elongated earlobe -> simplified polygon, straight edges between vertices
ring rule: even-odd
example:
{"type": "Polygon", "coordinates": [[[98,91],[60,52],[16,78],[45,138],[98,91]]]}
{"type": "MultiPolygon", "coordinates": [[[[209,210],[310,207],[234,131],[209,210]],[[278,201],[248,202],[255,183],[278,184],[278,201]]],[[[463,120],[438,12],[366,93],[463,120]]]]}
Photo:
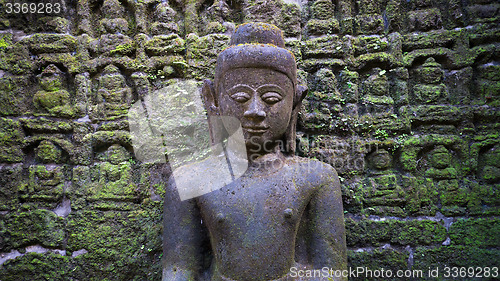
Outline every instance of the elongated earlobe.
{"type": "Polygon", "coordinates": [[[213,82],[207,79],[205,79],[203,84],[201,93],[203,100],[204,105],[207,112],[208,122],[210,132],[211,144],[214,145],[219,144],[223,141],[225,134],[226,136],[218,105],[217,96],[214,89],[213,82]]]}
{"type": "Polygon", "coordinates": [[[294,108],[298,106],[299,108],[301,104],[303,99],[304,99],[308,92],[308,89],[306,85],[299,84],[297,87],[296,96],[294,107],[294,108]]]}
{"type": "Polygon", "coordinates": [[[205,108],[206,108],[208,115],[219,115],[218,112],[217,108],[218,104],[213,84],[213,82],[207,79],[205,79],[202,88],[202,96],[205,108]]]}

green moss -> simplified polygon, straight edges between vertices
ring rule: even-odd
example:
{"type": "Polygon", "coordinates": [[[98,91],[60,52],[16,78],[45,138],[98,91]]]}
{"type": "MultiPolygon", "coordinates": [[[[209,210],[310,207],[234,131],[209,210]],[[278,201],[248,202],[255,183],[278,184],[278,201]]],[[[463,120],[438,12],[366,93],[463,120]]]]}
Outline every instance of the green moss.
{"type": "Polygon", "coordinates": [[[19,122],[11,119],[4,118],[0,118],[0,161],[10,163],[21,162],[24,156],[21,150],[21,140],[23,135],[21,129],[19,122]]]}
{"type": "Polygon", "coordinates": [[[330,1],[326,0],[318,0],[320,1],[315,1],[311,6],[311,13],[314,18],[321,19],[329,19],[333,17],[334,15],[334,9],[335,7],[330,1]]]}
{"type": "Polygon", "coordinates": [[[76,51],[77,39],[71,35],[61,34],[53,34],[37,33],[28,38],[27,42],[31,50],[37,53],[61,53],[76,51]]]}
{"type": "Polygon", "coordinates": [[[363,220],[357,221],[347,218],[345,222],[347,234],[346,240],[348,246],[363,246],[361,245],[380,246],[389,243],[396,245],[429,245],[442,243],[446,238],[446,230],[443,225],[438,222],[427,220],[398,221],[394,220],[379,221],[363,220]]]}
{"type": "Polygon", "coordinates": [[[2,265],[2,270],[0,270],[0,278],[5,281],[30,280],[34,278],[42,280],[67,280],[71,273],[77,269],[71,261],[70,257],[48,252],[44,254],[34,253],[28,253],[21,257],[13,260],[9,260],[2,265]]]}
{"type": "Polygon", "coordinates": [[[361,54],[381,52],[383,51],[387,51],[388,45],[387,39],[378,37],[368,36],[357,36],[359,37],[355,37],[352,43],[352,47],[354,52],[354,55],[357,56],[361,54]]]}
{"type": "Polygon", "coordinates": [[[137,280],[154,280],[161,277],[161,264],[160,260],[161,246],[161,205],[151,203],[142,205],[140,209],[129,212],[107,211],[84,211],[73,213],[68,217],[68,250],[75,251],[84,248],[89,252],[75,258],[75,262],[82,267],[78,274],[82,280],[98,280],[102,278],[137,280]]]}
{"type": "Polygon", "coordinates": [[[135,41],[131,43],[128,43],[116,46],[116,48],[110,51],[110,55],[113,56],[130,55],[135,51],[136,47],[135,41]]]}
{"type": "Polygon", "coordinates": [[[337,20],[333,18],[331,19],[325,20],[313,19],[309,20],[306,25],[305,28],[307,30],[308,34],[315,35],[324,34],[328,35],[337,33],[340,29],[338,20],[337,20]]]}
{"type": "Polygon", "coordinates": [[[437,30],[424,33],[417,33],[405,34],[403,37],[403,51],[410,51],[416,49],[426,49],[438,47],[443,47],[448,46],[454,42],[459,35],[461,31],[449,30],[437,30]]]}
{"type": "MultiPolygon", "coordinates": [[[[22,166],[6,166],[0,168],[0,186],[2,186],[2,191],[0,194],[0,211],[12,211],[16,209],[19,205],[18,194],[18,189],[22,179],[22,166]]],[[[5,237],[4,229],[4,217],[0,216],[0,236],[5,237]]],[[[3,244],[0,240],[0,248],[3,244]]]]}
{"type": "Polygon", "coordinates": [[[459,219],[450,226],[450,238],[453,245],[461,245],[479,247],[485,248],[498,246],[500,243],[500,219],[496,218],[480,218],[476,219],[459,219]]]}
{"type": "Polygon", "coordinates": [[[337,35],[329,35],[317,38],[311,39],[304,42],[304,45],[302,50],[304,58],[311,58],[309,57],[318,58],[342,58],[346,51],[343,47],[342,41],[340,39],[337,35]]]}
{"type": "Polygon", "coordinates": [[[62,151],[59,149],[51,142],[44,140],[39,145],[36,150],[37,156],[42,162],[43,163],[58,163],[62,156],[62,151]]]}
{"type": "Polygon", "coordinates": [[[475,181],[467,180],[466,178],[464,185],[468,186],[470,191],[469,190],[467,201],[467,207],[470,214],[475,215],[500,215],[500,198],[499,194],[500,188],[500,184],[481,184],[475,181]]]}
{"type": "Polygon", "coordinates": [[[357,57],[353,60],[353,66],[357,68],[362,68],[366,66],[367,64],[374,63],[384,65],[392,66],[394,67],[401,66],[401,63],[392,55],[388,53],[382,52],[378,53],[373,53],[363,54],[357,57]]]}
{"type": "Polygon", "coordinates": [[[5,216],[5,223],[4,242],[6,246],[4,247],[3,251],[8,251],[11,249],[32,244],[39,244],[46,247],[57,247],[62,248],[65,237],[66,236],[64,222],[63,218],[57,216],[51,211],[43,209],[35,209],[37,210],[24,211],[17,213],[11,213],[5,216]]]}
{"type": "Polygon", "coordinates": [[[0,53],[0,69],[17,75],[29,73],[32,69],[33,63],[30,58],[30,55],[27,47],[19,42],[4,48],[0,53]]]}
{"type": "MultiPolygon", "coordinates": [[[[394,273],[398,270],[407,268],[407,261],[409,254],[408,252],[401,252],[396,250],[390,249],[375,249],[371,251],[364,251],[356,252],[352,250],[348,251],[348,266],[354,269],[358,267],[371,269],[372,270],[378,269],[379,271],[382,267],[385,270],[392,270],[394,273]]],[[[366,280],[372,280],[371,278],[366,280]]],[[[362,278],[362,276],[358,276],[362,278]]]]}
{"type": "Polygon", "coordinates": [[[8,47],[9,45],[6,41],[4,37],[3,36],[0,40],[0,50],[8,47]]]}
{"type": "Polygon", "coordinates": [[[73,131],[73,126],[71,122],[63,121],[57,121],[49,119],[44,117],[38,118],[20,118],[21,123],[26,129],[34,131],[43,131],[51,133],[65,133],[73,131]]]}
{"type": "Polygon", "coordinates": [[[443,272],[445,266],[450,267],[471,267],[469,266],[478,267],[490,267],[498,266],[498,261],[500,258],[500,251],[497,249],[483,249],[475,247],[457,246],[439,246],[441,247],[431,248],[417,247],[414,254],[414,264],[413,269],[422,269],[425,273],[429,268],[434,268],[439,267],[440,272],[443,272]]]}

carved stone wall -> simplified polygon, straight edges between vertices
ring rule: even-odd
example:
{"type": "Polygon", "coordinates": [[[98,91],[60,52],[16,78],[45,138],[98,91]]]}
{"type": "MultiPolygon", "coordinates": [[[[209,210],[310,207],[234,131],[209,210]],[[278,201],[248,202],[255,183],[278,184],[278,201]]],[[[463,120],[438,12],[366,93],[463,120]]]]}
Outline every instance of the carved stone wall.
{"type": "Polygon", "coordinates": [[[216,55],[227,45],[235,25],[250,21],[274,23],[284,31],[287,46],[297,56],[300,80],[310,88],[298,121],[298,154],[328,162],[338,170],[342,183],[350,266],[399,270],[457,266],[498,266],[500,258],[500,4],[494,0],[375,0],[302,1],[260,0],[207,1],[147,0],[52,0],[60,5],[60,13],[7,13],[10,0],[0,0],[0,280],[33,280],[34,276],[51,280],[161,280],[161,251],[163,178],[168,177],[169,171],[135,160],[126,115],[130,106],[150,92],[179,80],[213,78],[216,55]]]}

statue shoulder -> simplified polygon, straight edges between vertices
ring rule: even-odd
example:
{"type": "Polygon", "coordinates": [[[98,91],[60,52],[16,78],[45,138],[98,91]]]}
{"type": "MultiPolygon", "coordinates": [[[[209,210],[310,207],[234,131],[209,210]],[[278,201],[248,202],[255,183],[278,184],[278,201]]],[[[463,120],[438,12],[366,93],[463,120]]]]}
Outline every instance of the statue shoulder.
{"type": "Polygon", "coordinates": [[[322,185],[333,182],[339,184],[338,174],[336,170],[329,164],[315,159],[311,159],[298,156],[293,156],[288,160],[292,163],[296,163],[300,168],[302,175],[308,178],[312,181],[318,183],[318,185],[322,185]]]}

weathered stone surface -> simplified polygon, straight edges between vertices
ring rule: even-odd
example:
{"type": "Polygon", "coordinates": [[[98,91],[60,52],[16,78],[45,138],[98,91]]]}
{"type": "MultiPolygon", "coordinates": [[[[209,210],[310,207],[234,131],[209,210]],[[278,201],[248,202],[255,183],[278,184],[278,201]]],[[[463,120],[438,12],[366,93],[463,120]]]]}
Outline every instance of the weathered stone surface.
{"type": "Polygon", "coordinates": [[[443,272],[445,267],[467,267],[473,264],[480,264],[485,267],[492,267],[496,266],[496,261],[500,256],[500,252],[496,249],[485,249],[476,247],[456,246],[442,246],[434,248],[416,247],[414,255],[414,264],[413,268],[428,271],[429,267],[433,269],[439,266],[439,271],[443,272]]]}
{"type": "MultiPolygon", "coordinates": [[[[399,269],[406,267],[409,254],[406,252],[401,252],[396,250],[390,249],[378,249],[370,251],[349,252],[348,256],[348,260],[349,264],[355,268],[360,267],[367,268],[373,270],[383,268],[386,270],[391,270],[395,272],[399,269]]],[[[363,277],[360,276],[361,281],[363,277]]]]}
{"type": "Polygon", "coordinates": [[[442,243],[446,238],[446,230],[441,223],[433,221],[408,221],[404,222],[400,221],[375,221],[365,220],[357,221],[350,219],[346,219],[346,228],[350,234],[347,237],[348,246],[353,246],[362,244],[367,245],[380,246],[390,242],[393,245],[430,245],[442,243]]]}
{"type": "Polygon", "coordinates": [[[493,0],[340,1],[210,1],[65,1],[61,13],[6,13],[5,0],[0,15],[0,224],[0,256],[18,257],[5,260],[0,271],[0,280],[30,280],[34,278],[56,280],[161,280],[161,204],[170,170],[139,162],[134,156],[126,116],[129,106],[152,92],[182,80],[212,78],[217,54],[227,46],[236,25],[250,21],[274,22],[283,32],[286,47],[296,56],[299,83],[310,88],[299,115],[297,155],[320,159],[335,166],[341,179],[344,207],[348,215],[349,266],[401,269],[423,269],[448,266],[494,266],[499,257],[497,219],[500,214],[500,140],[500,70],[498,64],[500,35],[499,22],[500,4],[493,0]]]}
{"type": "Polygon", "coordinates": [[[64,219],[58,216],[51,211],[42,209],[33,209],[28,208],[24,209],[21,209],[19,213],[10,213],[6,215],[3,215],[2,234],[3,239],[2,252],[10,252],[10,250],[18,248],[22,246],[27,246],[35,244],[39,244],[46,247],[57,248],[62,248],[66,236],[64,219]]]}
{"type": "Polygon", "coordinates": [[[495,247],[500,243],[500,223],[498,219],[494,219],[481,218],[479,219],[472,219],[468,220],[460,219],[453,223],[450,228],[450,237],[452,244],[457,245],[475,246],[484,248],[495,247]]]}

